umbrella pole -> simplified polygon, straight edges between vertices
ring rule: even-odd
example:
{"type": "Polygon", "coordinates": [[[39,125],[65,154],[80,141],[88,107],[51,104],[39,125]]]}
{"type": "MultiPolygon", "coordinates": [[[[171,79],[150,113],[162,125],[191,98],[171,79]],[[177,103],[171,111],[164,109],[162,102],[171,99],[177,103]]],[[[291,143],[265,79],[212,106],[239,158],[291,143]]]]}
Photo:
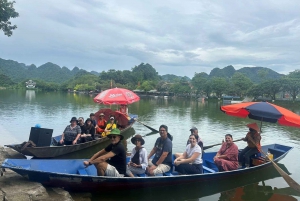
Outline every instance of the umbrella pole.
{"type": "Polygon", "coordinates": [[[290,187],[299,192],[300,192],[300,185],[295,181],[283,170],[271,159],[260,149],[258,147],[254,141],[251,137],[247,138],[251,141],[262,154],[269,159],[274,167],[287,183],[290,187]]]}
{"type": "Polygon", "coordinates": [[[262,133],[262,123],[263,119],[262,117],[260,124],[260,133],[262,133]]]}

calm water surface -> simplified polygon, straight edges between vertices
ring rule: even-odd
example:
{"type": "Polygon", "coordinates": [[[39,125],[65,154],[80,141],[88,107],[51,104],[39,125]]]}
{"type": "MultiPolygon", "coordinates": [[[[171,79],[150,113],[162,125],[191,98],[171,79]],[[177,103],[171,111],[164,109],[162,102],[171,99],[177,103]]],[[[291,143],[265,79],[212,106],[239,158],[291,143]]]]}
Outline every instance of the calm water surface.
{"type": "MultiPolygon", "coordinates": [[[[30,128],[38,124],[45,128],[50,128],[54,129],[53,136],[60,135],[73,116],[87,118],[91,112],[95,112],[104,107],[93,102],[93,96],[69,93],[50,92],[52,93],[39,92],[31,90],[24,91],[6,90],[0,90],[0,134],[1,136],[0,145],[16,143],[20,143],[28,140],[30,128]]],[[[235,139],[239,139],[245,136],[248,129],[245,125],[254,121],[247,118],[243,119],[234,117],[230,117],[222,113],[219,109],[222,103],[214,101],[208,102],[200,102],[193,100],[174,98],[167,99],[150,97],[141,97],[140,101],[129,106],[129,113],[139,114],[139,120],[148,125],[158,130],[160,124],[165,124],[169,127],[169,131],[173,136],[173,152],[180,152],[184,151],[190,128],[196,126],[203,141],[205,146],[221,142],[225,134],[231,133],[235,139]]],[[[98,196],[95,200],[125,200],[163,200],[197,200],[300,200],[300,195],[290,189],[284,180],[280,177],[269,177],[263,178],[264,175],[253,175],[259,179],[256,184],[250,184],[245,181],[233,181],[213,187],[206,192],[198,192],[196,187],[183,187],[175,191],[169,192],[161,191],[161,189],[153,189],[149,192],[134,192],[127,193],[125,197],[122,193],[113,196],[104,194],[98,196]],[[230,188],[231,184],[239,184],[234,189],[230,188]],[[138,194],[138,198],[134,196],[138,194]]],[[[276,124],[267,123],[263,123],[262,131],[262,144],[279,143],[295,147],[280,163],[284,165],[291,174],[293,179],[300,183],[300,165],[299,161],[300,157],[300,129],[280,126],[276,124]]],[[[158,135],[157,133],[144,138],[146,142],[144,147],[150,152],[158,135]]],[[[143,135],[149,134],[150,130],[137,122],[134,126],[135,133],[143,135]]],[[[300,114],[300,107],[299,103],[285,103],[280,105],[289,109],[296,113],[300,114]]],[[[246,146],[245,142],[236,142],[240,149],[246,146]]],[[[128,141],[128,151],[133,148],[129,138],[128,141]]],[[[216,151],[221,147],[217,146],[210,149],[210,151],[216,151]]],[[[113,110],[117,106],[112,106],[113,110]]]]}

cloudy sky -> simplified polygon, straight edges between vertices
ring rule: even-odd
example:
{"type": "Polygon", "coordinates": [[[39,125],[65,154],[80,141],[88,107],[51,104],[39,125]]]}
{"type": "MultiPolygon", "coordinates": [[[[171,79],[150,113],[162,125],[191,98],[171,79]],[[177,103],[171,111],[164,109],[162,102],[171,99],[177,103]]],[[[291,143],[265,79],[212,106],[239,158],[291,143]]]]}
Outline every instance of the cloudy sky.
{"type": "Polygon", "coordinates": [[[222,68],[231,64],[237,69],[244,67],[262,66],[270,68],[280,73],[286,74],[300,68],[300,4],[298,0],[283,1],[255,0],[248,1],[232,0],[221,1],[201,0],[163,0],[135,0],[104,1],[98,0],[49,0],[45,1],[37,0],[16,0],[14,7],[20,16],[11,21],[18,26],[10,38],[0,32],[0,58],[14,60],[28,65],[33,64],[39,66],[47,62],[51,62],[72,69],[76,66],[89,71],[93,70],[98,72],[111,69],[128,70],[142,62],[151,64],[160,75],[171,74],[193,77],[195,72],[209,72],[216,67],[222,68]]]}

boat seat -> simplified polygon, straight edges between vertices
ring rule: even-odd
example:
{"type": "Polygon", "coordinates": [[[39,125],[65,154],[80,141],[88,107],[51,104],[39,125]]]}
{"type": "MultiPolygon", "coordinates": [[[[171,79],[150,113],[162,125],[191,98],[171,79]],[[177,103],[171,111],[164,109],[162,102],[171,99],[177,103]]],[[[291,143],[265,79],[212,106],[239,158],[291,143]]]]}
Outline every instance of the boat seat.
{"type": "Polygon", "coordinates": [[[88,175],[88,174],[85,168],[81,168],[77,170],[78,174],[81,175],[88,175]]]}
{"type": "Polygon", "coordinates": [[[146,177],[148,176],[144,173],[142,174],[136,174],[136,176],[141,177],[146,177]]]}
{"type": "Polygon", "coordinates": [[[203,167],[203,173],[207,172],[210,173],[215,173],[216,171],[212,169],[205,166],[201,166],[203,167]]]}

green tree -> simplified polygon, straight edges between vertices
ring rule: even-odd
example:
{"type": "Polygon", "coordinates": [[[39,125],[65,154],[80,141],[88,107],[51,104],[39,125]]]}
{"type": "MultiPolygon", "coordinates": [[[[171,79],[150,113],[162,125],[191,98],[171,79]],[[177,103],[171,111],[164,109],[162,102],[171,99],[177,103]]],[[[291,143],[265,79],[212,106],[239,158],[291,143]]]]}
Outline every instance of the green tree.
{"type": "Polygon", "coordinates": [[[135,82],[135,83],[142,82],[147,80],[150,81],[154,81],[154,80],[158,81],[159,79],[158,73],[156,72],[155,68],[153,68],[150,64],[146,64],[142,63],[141,64],[132,68],[132,77],[135,82]]]}
{"type": "Polygon", "coordinates": [[[10,21],[10,18],[15,18],[19,16],[19,13],[14,10],[13,4],[16,2],[14,1],[11,2],[7,0],[0,0],[0,29],[3,30],[4,34],[8,36],[11,36],[12,34],[12,30],[16,29],[17,27],[16,25],[12,25],[10,21]]]}
{"type": "Polygon", "coordinates": [[[292,97],[293,101],[295,101],[297,96],[300,92],[300,70],[296,70],[294,71],[289,73],[286,77],[282,79],[283,90],[289,92],[292,97]]]}
{"type": "Polygon", "coordinates": [[[246,92],[252,85],[253,84],[251,80],[248,77],[241,73],[237,72],[232,76],[231,82],[232,81],[234,89],[234,90],[239,96],[243,97],[243,96],[246,92]]]}
{"type": "Polygon", "coordinates": [[[204,90],[205,88],[205,84],[208,80],[208,76],[207,74],[202,72],[203,73],[195,73],[194,77],[193,77],[191,82],[194,88],[195,91],[196,89],[196,94],[200,94],[204,92],[206,90],[204,90]]]}
{"type": "Polygon", "coordinates": [[[214,77],[213,79],[212,77],[211,83],[212,91],[217,94],[215,95],[219,98],[221,98],[222,94],[225,93],[226,93],[226,91],[229,85],[228,81],[224,78],[214,77]]]}
{"type": "Polygon", "coordinates": [[[247,95],[252,96],[253,96],[254,99],[256,99],[260,96],[263,96],[263,93],[261,84],[254,84],[256,85],[252,85],[249,89],[248,88],[247,95]]]}
{"type": "Polygon", "coordinates": [[[282,87],[282,84],[280,80],[279,79],[277,80],[268,80],[262,83],[261,82],[262,91],[268,96],[272,98],[272,100],[276,100],[276,94],[280,92],[282,87]]]}

